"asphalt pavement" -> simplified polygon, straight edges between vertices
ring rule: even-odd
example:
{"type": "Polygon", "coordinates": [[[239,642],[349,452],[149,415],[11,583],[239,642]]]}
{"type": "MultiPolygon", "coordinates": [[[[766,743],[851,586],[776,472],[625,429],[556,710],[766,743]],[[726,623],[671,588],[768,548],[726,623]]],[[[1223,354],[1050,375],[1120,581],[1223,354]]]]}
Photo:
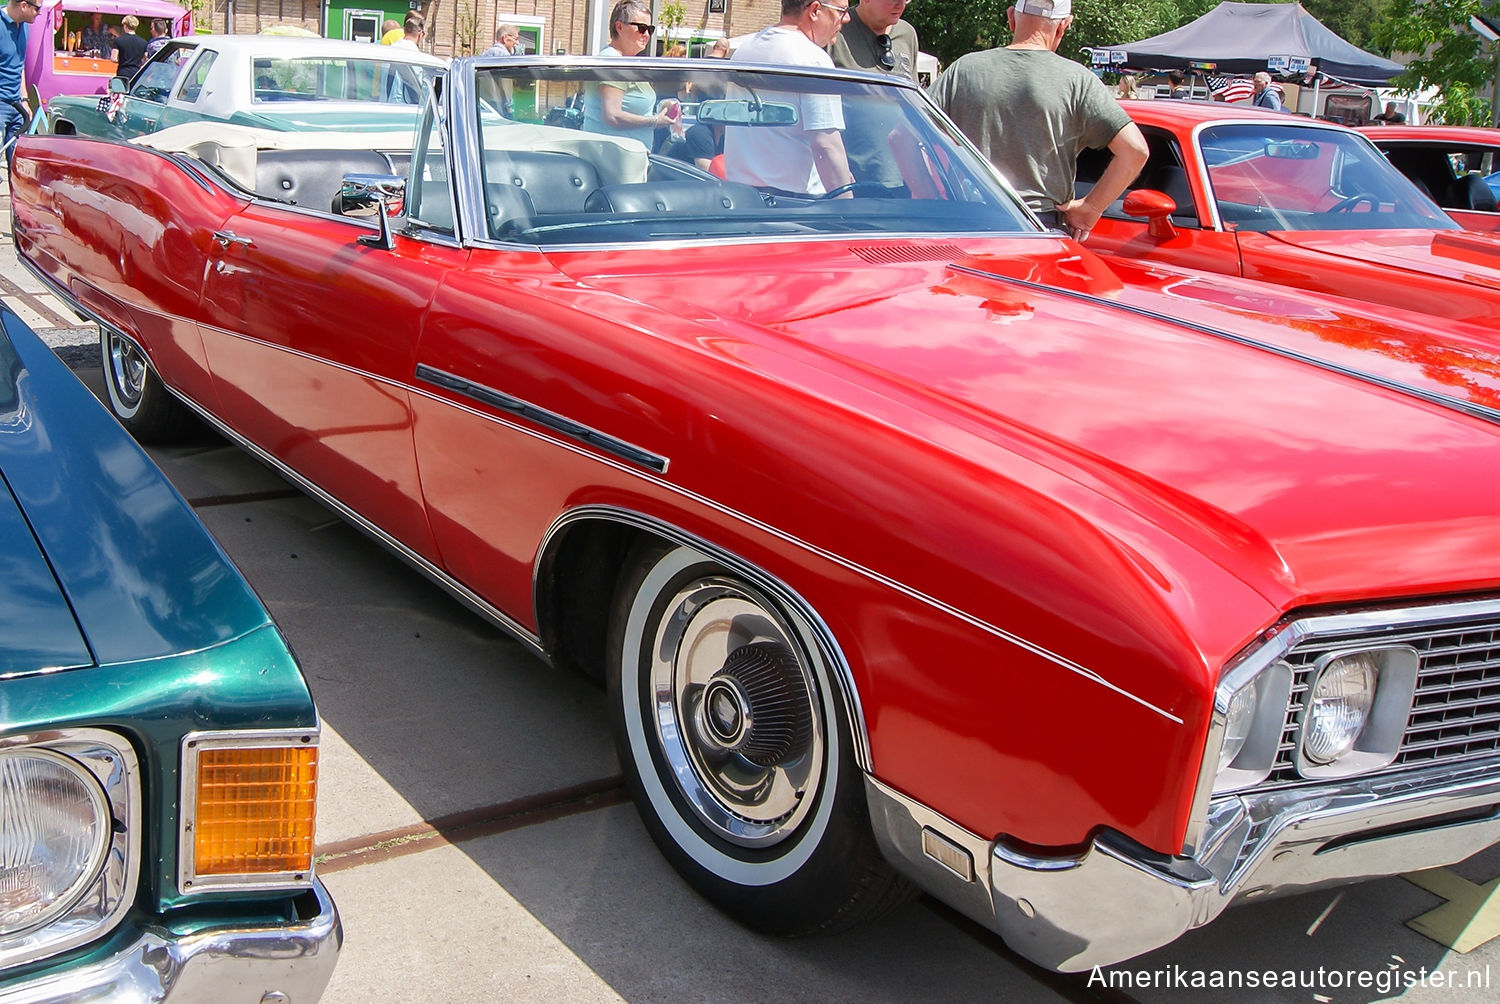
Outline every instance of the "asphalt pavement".
{"type": "MultiPolygon", "coordinates": [[[[189,442],[150,452],[241,568],[279,622],[302,663],[323,718],[317,866],[344,914],[345,947],[324,1000],[331,1002],[614,1001],[1105,1001],[1500,1001],[1500,878],[1500,850],[1492,849],[1453,869],[1241,906],[1165,948],[1111,970],[1065,976],[1042,972],[1008,951],[1000,940],[927,897],[881,920],[837,937],[790,941],[763,937],[738,927],[698,898],[659,856],[624,794],[600,688],[574,675],[552,669],[475,617],[402,562],[244,453],[206,430],[189,442]],[[1407,925],[1416,917],[1438,940],[1407,925]]],[[[99,394],[97,331],[69,313],[16,261],[10,241],[8,193],[0,186],[0,294],[99,394]]]]}

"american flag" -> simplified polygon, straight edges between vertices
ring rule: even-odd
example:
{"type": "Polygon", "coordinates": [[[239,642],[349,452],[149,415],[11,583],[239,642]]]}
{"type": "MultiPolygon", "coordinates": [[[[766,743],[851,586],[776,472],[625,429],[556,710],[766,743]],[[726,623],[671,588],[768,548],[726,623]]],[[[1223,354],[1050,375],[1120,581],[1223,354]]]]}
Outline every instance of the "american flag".
{"type": "Polygon", "coordinates": [[[122,93],[110,93],[100,97],[97,103],[97,109],[100,113],[104,114],[109,122],[114,123],[123,119],[126,95],[122,93]]]}
{"type": "MultiPolygon", "coordinates": [[[[1211,76],[1207,78],[1210,95],[1226,102],[1233,102],[1249,100],[1253,97],[1254,91],[1252,79],[1244,77],[1211,76]]],[[[1273,81],[1270,88],[1280,99],[1285,96],[1280,84],[1273,81]]]]}

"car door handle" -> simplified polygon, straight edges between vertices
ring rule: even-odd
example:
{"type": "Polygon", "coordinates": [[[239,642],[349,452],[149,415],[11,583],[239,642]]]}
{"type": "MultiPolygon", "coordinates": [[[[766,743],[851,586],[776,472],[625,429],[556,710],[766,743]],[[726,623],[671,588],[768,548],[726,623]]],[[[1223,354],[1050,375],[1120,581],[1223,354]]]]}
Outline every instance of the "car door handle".
{"type": "Polygon", "coordinates": [[[215,231],[212,236],[215,241],[225,248],[233,244],[241,245],[247,247],[254,247],[252,239],[240,236],[229,230],[222,231],[215,231]]]}

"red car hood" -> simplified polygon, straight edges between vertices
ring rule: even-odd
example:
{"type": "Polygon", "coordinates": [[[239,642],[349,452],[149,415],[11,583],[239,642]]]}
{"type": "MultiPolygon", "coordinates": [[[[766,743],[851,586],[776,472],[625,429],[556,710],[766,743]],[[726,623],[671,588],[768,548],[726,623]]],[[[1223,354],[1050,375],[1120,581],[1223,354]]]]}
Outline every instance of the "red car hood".
{"type": "Polygon", "coordinates": [[[1098,258],[1065,241],[1028,238],[987,241],[735,246],[699,249],[558,253],[551,258],[571,278],[649,307],[634,316],[676,315],[700,345],[767,369],[791,355],[851,388],[851,401],[951,452],[980,459],[1018,443],[1104,500],[1153,521],[1237,575],[1277,605],[1500,587],[1500,463],[1500,354],[1448,323],[1446,331],[1378,321],[1355,304],[1335,305],[1281,287],[1098,258]]]}
{"type": "Polygon", "coordinates": [[[1395,230],[1322,232],[1277,231],[1265,235],[1280,242],[1322,254],[1457,280],[1500,290],[1500,236],[1465,231],[1395,230]]]}

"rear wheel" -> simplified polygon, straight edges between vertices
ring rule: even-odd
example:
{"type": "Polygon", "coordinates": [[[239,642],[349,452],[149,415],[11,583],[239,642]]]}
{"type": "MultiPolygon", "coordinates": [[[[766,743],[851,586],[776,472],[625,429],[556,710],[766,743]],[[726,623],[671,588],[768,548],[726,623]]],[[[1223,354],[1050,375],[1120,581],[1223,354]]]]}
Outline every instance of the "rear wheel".
{"type": "Polygon", "coordinates": [[[128,339],[101,326],[101,349],[105,384],[111,411],[138,441],[146,443],[167,442],[182,438],[192,426],[192,414],[168,392],[152,369],[145,355],[128,339]]]}
{"type": "Polygon", "coordinates": [[[827,664],[806,624],[748,581],[694,549],[655,543],[637,548],[618,592],[610,632],[609,688],[619,754],[642,818],[663,853],[700,893],[745,924],[771,933],[797,935],[838,930],[877,915],[908,898],[909,888],[881,857],[870,829],[861,778],[827,664]]]}

